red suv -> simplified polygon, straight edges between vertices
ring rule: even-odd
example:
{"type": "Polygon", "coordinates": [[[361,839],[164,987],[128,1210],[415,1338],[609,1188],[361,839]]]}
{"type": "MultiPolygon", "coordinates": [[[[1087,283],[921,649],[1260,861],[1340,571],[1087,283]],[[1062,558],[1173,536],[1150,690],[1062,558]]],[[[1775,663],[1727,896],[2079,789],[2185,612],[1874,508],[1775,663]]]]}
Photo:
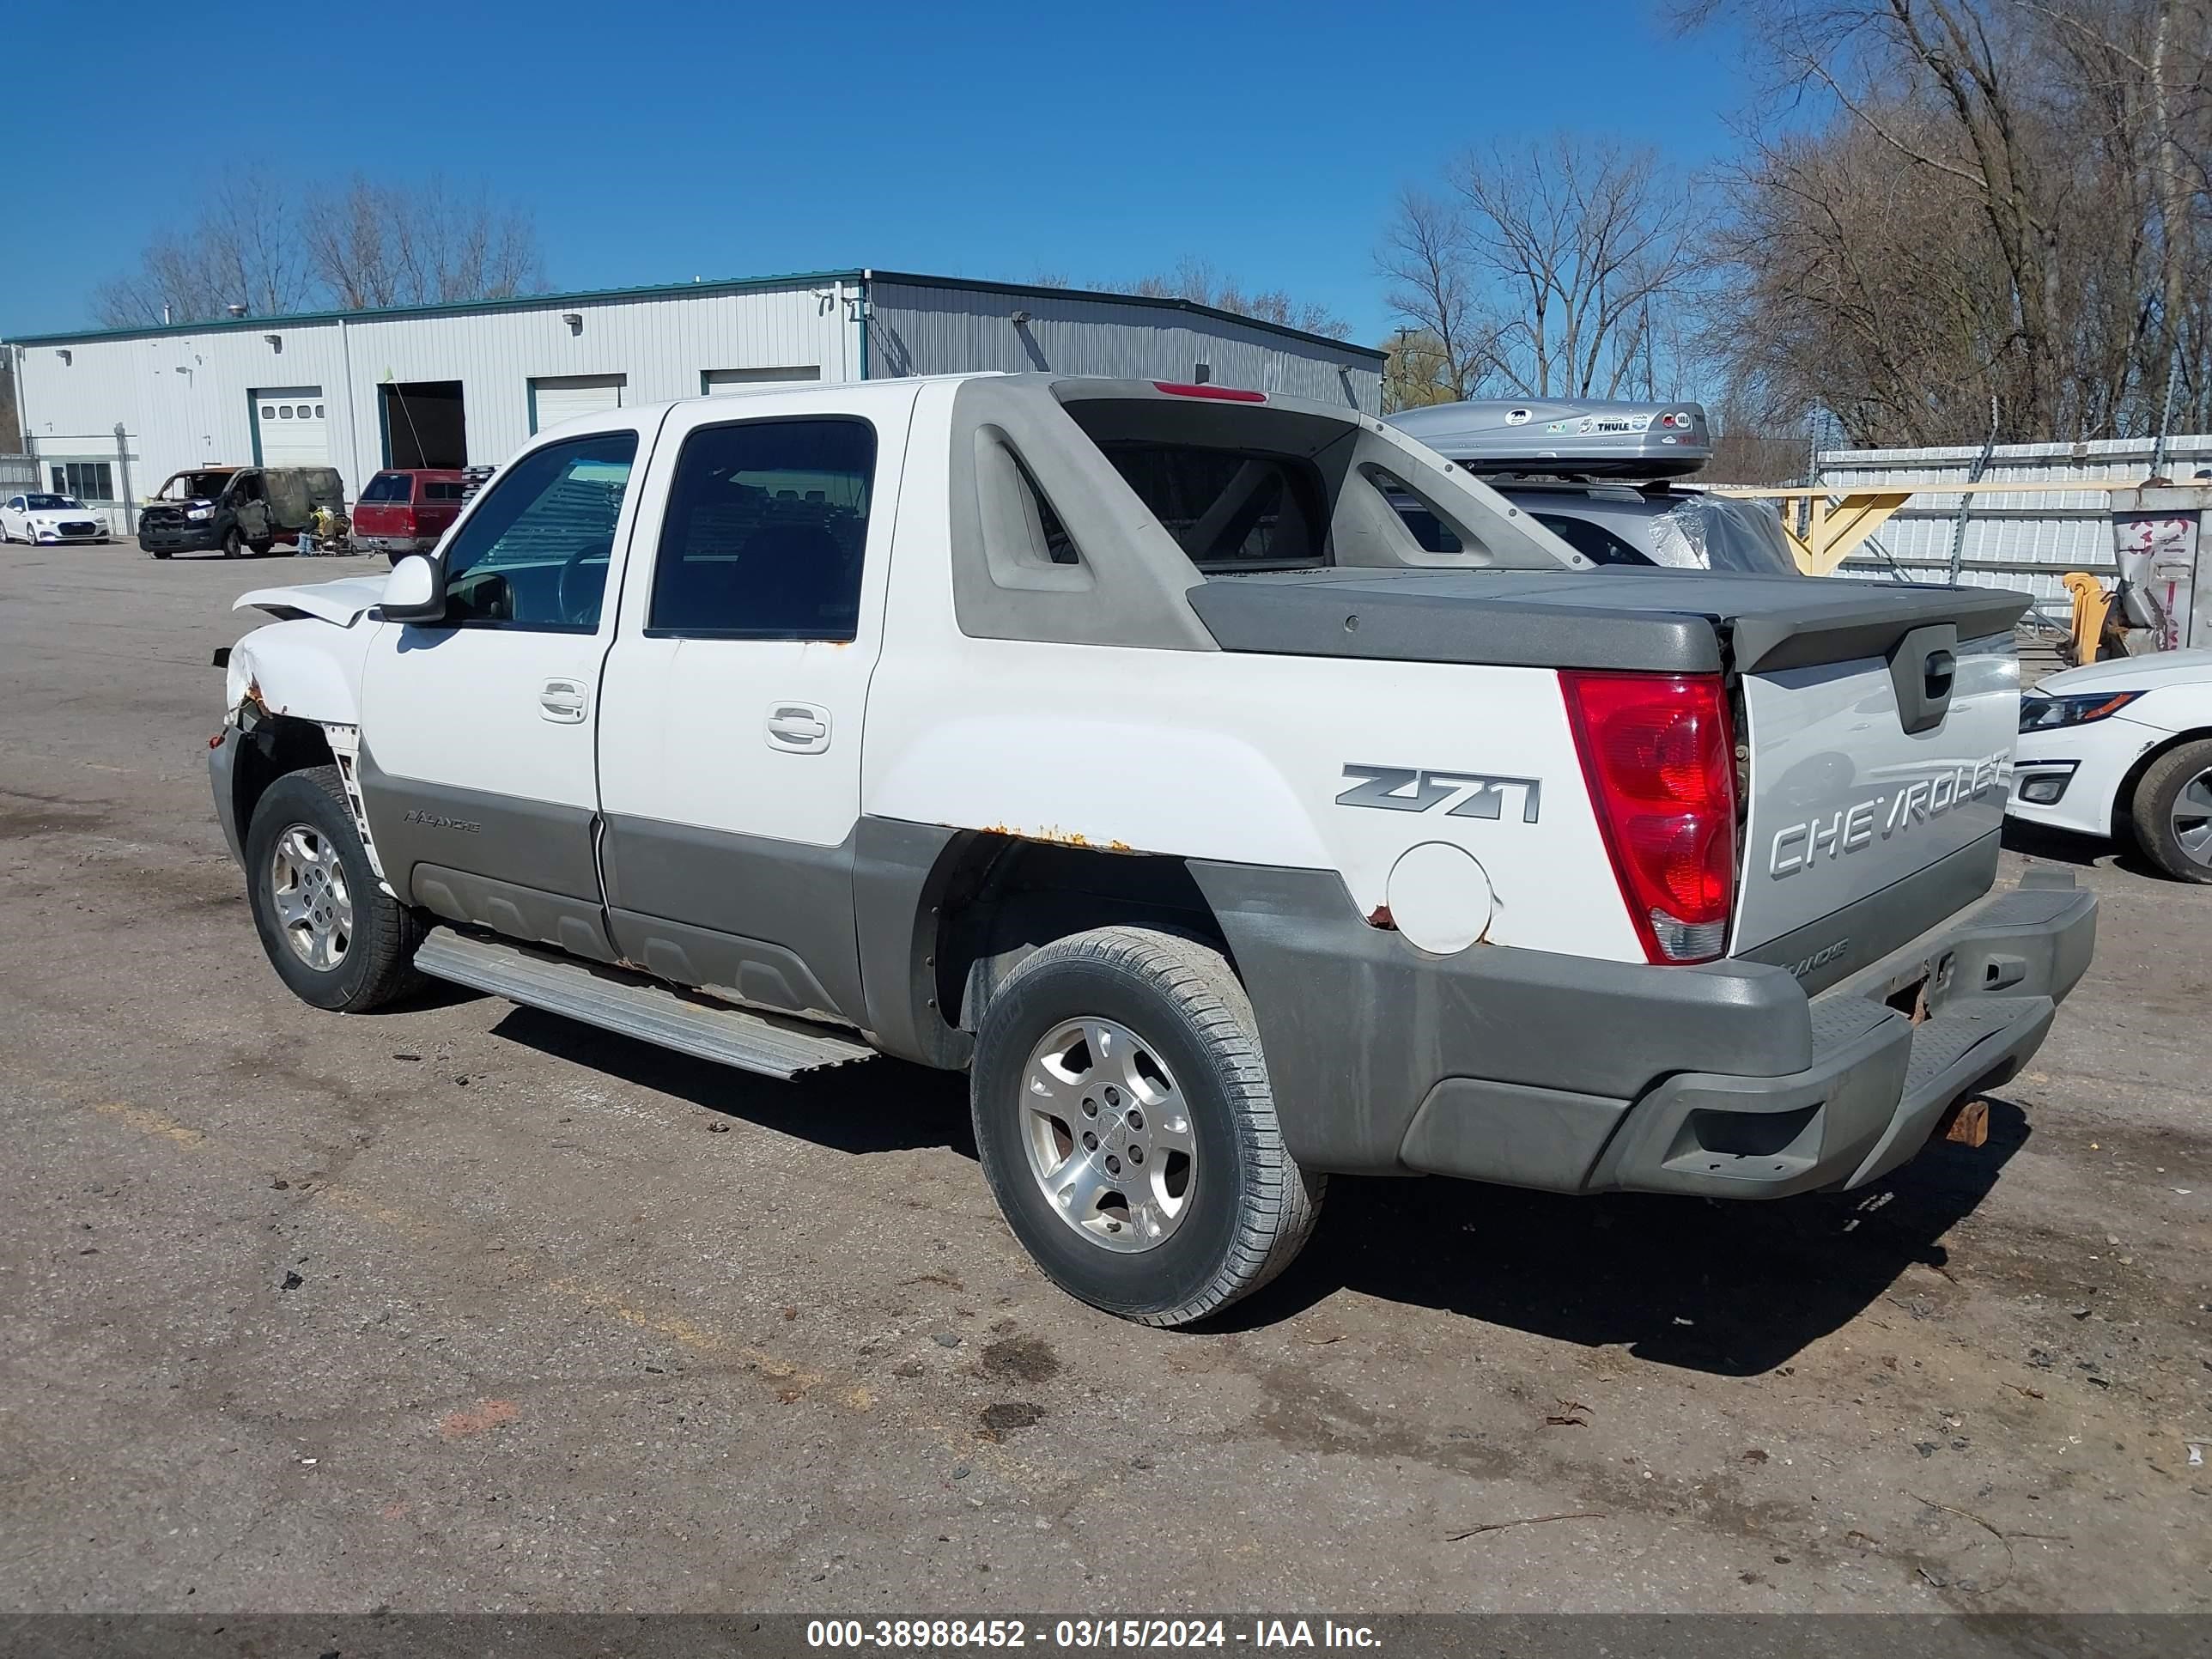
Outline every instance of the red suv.
{"type": "Polygon", "coordinates": [[[384,470],[373,477],[357,501],[352,521],[354,540],[386,553],[393,562],[410,554],[429,551],[457,517],[464,504],[466,475],[458,469],[384,470]]]}

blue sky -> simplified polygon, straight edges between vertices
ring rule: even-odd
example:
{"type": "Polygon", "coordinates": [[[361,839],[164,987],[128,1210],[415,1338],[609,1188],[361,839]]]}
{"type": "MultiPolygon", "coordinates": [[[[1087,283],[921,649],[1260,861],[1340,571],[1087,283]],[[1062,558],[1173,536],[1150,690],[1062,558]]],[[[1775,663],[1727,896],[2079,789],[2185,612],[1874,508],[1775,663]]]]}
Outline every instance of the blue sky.
{"type": "Polygon", "coordinates": [[[16,40],[77,40],[82,49],[43,60],[57,96],[27,97],[25,78],[0,107],[17,226],[0,258],[0,336],[82,325],[95,284],[128,268],[155,228],[190,222],[198,185],[260,155],[286,177],[414,176],[434,169],[520,203],[533,212],[555,288],[582,289],[856,265],[1020,279],[1048,269],[1080,283],[1113,287],[1193,256],[1255,288],[1278,287],[1332,308],[1370,342],[1390,323],[1372,253],[1395,189],[1472,143],[1571,128],[1651,143],[1692,165],[1730,148],[1724,120],[1745,87],[1732,40],[1670,38],[1644,0],[1460,0],[1458,4],[1185,3],[890,5],[860,0],[817,6],[571,3],[243,7],[195,25],[175,8],[113,0],[88,38],[83,8],[31,0],[10,30],[16,40]],[[584,114],[556,128],[538,112],[554,88],[584,114]]]}

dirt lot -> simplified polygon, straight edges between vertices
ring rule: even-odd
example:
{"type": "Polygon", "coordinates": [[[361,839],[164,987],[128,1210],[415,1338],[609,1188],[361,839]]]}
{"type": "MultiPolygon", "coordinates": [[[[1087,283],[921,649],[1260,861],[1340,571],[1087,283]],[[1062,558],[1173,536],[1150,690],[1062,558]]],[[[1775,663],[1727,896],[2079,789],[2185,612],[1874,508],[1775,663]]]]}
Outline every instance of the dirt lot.
{"type": "Polygon", "coordinates": [[[0,1081],[10,1118],[0,1176],[0,1609],[775,1608],[812,1612],[1589,1609],[2201,1610],[2212,1606],[2212,1468],[2191,1464],[2189,1443],[2212,1443],[2212,1162],[2205,1103],[2212,897],[2070,844],[2007,854],[2068,860],[2103,897],[2100,957],[2033,1066],[2006,1091],[1984,1151],[1940,1146],[1866,1194],[1759,1206],[1553,1199],[1440,1182],[1342,1182],[1301,1265],[1223,1330],[1162,1334],[1094,1316],[1039,1280],[994,1214],[974,1166],[959,1081],[880,1061],[793,1086],[725,1073],[492,1000],[451,998],[345,1020],[295,1003],[265,967],[210,808],[203,760],[221,697],[209,651],[244,629],[227,604],[248,585],[352,574],[367,561],[151,562],[129,548],[0,551],[0,1081]]]}

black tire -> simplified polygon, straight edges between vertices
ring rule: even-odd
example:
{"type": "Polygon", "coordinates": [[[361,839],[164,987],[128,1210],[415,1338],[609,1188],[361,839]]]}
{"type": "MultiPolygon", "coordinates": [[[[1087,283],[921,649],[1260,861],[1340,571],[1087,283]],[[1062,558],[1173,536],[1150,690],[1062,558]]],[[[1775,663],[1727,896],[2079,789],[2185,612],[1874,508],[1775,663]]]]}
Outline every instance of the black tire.
{"type": "Polygon", "coordinates": [[[227,559],[237,559],[243,556],[244,543],[240,531],[234,526],[225,532],[222,546],[222,556],[227,559]]]}
{"type": "Polygon", "coordinates": [[[2167,876],[2186,882],[2212,884],[2212,835],[2197,848],[2207,862],[2192,856],[2174,822],[2176,805],[2182,805],[2185,817],[2190,803],[2183,800],[2185,790],[2207,808],[2206,823],[2212,827],[2212,740],[2198,740],[2180,744],[2154,760],[2141,776],[2129,804],[2129,828],[2143,854],[2167,876]],[[2207,780],[2203,791],[2191,791],[2198,780],[2207,780]]]}
{"type": "Polygon", "coordinates": [[[1004,1216],[1033,1261],[1064,1291],[1103,1310],[1146,1324],[1171,1328],[1198,1321],[1261,1287],[1291,1261],[1311,1233],[1325,1193],[1326,1177],[1303,1172],[1284,1146],[1249,1000],[1223,956],[1200,943],[1162,933],[1115,926],[1051,943],[1021,963],[995,991],[981,1023],[971,1075],[971,1109],[981,1168],[1004,1216]],[[1184,1102],[1194,1150],[1186,1213],[1159,1243],[1142,1249],[1113,1249],[1067,1221],[1032,1169],[1024,1129],[1026,1073],[1034,1051],[1066,1022],[1091,1016],[1121,1024],[1163,1062],[1184,1102]]]}
{"type": "Polygon", "coordinates": [[[266,789],[255,806],[245,843],[251,908],[265,953],[279,977],[301,1000],[316,1007],[343,1012],[365,1012],[416,988],[421,981],[411,963],[425,929],[419,917],[383,890],[368,861],[335,765],[288,773],[266,789]],[[296,827],[326,842],[342,870],[354,921],[342,956],[328,969],[312,965],[293,945],[279,914],[273,867],[279,841],[296,827]]]}
{"type": "Polygon", "coordinates": [[[260,538],[253,541],[250,544],[253,555],[258,557],[269,556],[275,545],[274,538],[260,538]]]}
{"type": "Polygon", "coordinates": [[[171,550],[147,550],[154,559],[165,561],[170,559],[172,556],[171,550]]]}

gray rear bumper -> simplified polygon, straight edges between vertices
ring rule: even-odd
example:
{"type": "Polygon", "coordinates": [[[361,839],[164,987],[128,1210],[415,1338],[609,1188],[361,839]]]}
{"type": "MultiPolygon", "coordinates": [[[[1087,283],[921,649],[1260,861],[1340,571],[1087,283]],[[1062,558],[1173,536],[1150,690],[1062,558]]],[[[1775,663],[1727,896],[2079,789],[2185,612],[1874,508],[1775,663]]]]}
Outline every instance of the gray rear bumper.
{"type": "Polygon", "coordinates": [[[1567,1192],[1632,1190],[1764,1198],[1872,1182],[1915,1154],[1960,1095],[2002,1083],[2033,1054],[2094,951],[2096,899],[2065,878],[1992,895],[1812,1000],[1784,969],[1733,960],[1685,969],[1596,962],[1502,947],[1431,958],[1357,918],[1334,876],[1194,864],[1250,991],[1289,1150],[1310,1170],[1364,1173],[1437,1173],[1567,1192]],[[1884,999],[1926,976],[1928,1018],[1917,1025],[1884,999]]]}

